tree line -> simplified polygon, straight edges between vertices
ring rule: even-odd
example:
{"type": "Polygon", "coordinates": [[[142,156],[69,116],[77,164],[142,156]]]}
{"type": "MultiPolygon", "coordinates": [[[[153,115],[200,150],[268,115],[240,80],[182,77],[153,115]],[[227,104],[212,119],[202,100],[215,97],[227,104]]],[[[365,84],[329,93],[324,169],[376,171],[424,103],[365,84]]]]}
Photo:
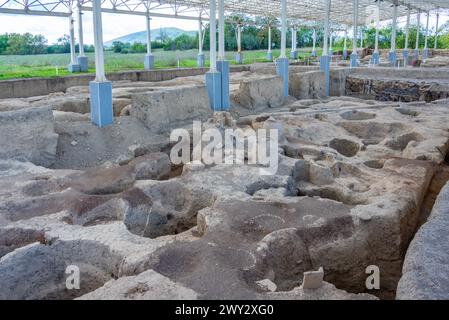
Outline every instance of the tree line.
{"type": "MultiPolygon", "coordinates": [[[[237,51],[237,25],[241,24],[242,35],[241,42],[242,50],[253,50],[268,49],[268,25],[279,25],[278,21],[265,18],[258,18],[254,21],[244,16],[236,16],[229,19],[232,21],[225,24],[225,50],[230,51],[237,51]]],[[[64,53],[70,53],[70,39],[68,35],[59,38],[56,44],[49,45],[43,35],[21,34],[12,33],[0,35],[0,54],[14,54],[18,55],[64,53]]],[[[198,35],[192,36],[182,34],[172,39],[165,37],[152,42],[152,48],[167,50],[182,50],[197,49],[199,42],[198,35]]],[[[146,53],[146,44],[138,42],[132,43],[126,43],[115,41],[111,48],[106,48],[117,53],[146,53]]],[[[313,42],[313,30],[305,27],[299,27],[297,33],[297,47],[311,47],[313,42]]],[[[380,28],[379,48],[390,48],[391,44],[392,33],[391,25],[380,28]]],[[[412,26],[409,33],[409,48],[414,48],[418,31],[420,36],[420,47],[424,47],[425,35],[425,29],[412,26]]],[[[449,21],[440,28],[437,48],[449,48],[449,21]]],[[[364,46],[374,48],[376,30],[365,26],[362,30],[364,46]]],[[[280,47],[281,33],[279,27],[272,27],[271,32],[273,49],[280,47]]],[[[333,48],[343,48],[343,41],[342,32],[333,32],[333,48]]],[[[397,49],[403,48],[405,40],[405,28],[397,28],[397,49]]],[[[204,31],[203,49],[209,51],[209,28],[207,24],[204,31]]],[[[322,46],[323,36],[322,30],[317,28],[317,47],[322,46]]],[[[434,29],[428,39],[428,47],[433,49],[435,40],[434,29]]],[[[291,43],[291,30],[287,34],[287,48],[291,43]]],[[[85,52],[94,52],[94,46],[85,46],[85,52]]],[[[352,48],[352,41],[348,39],[348,48],[352,48]]]]}

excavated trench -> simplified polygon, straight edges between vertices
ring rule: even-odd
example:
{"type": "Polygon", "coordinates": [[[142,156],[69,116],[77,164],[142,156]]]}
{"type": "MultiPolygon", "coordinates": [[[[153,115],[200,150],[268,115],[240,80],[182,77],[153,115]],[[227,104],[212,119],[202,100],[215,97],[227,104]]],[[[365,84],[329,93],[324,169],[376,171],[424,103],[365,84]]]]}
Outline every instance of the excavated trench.
{"type": "MultiPolygon", "coordinates": [[[[393,299],[406,249],[415,232],[427,218],[441,189],[449,179],[449,156],[445,156],[445,162],[433,169],[433,178],[427,183],[413,181],[413,173],[400,171],[410,166],[418,171],[432,172],[422,162],[394,157],[363,157],[369,150],[381,146],[399,154],[428,139],[409,124],[396,121],[385,122],[372,109],[344,111],[338,114],[330,131],[335,130],[335,136],[321,141],[313,140],[314,132],[302,124],[290,130],[285,143],[280,146],[282,156],[296,162],[282,179],[252,180],[242,172],[234,176],[227,170],[211,177],[204,176],[204,185],[195,180],[196,171],[185,173],[186,167],[171,164],[167,155],[171,145],[162,138],[147,143],[147,132],[138,124],[132,129],[131,138],[123,137],[127,128],[133,127],[128,115],[123,121],[128,127],[117,125],[102,136],[92,128],[58,123],[55,128],[59,134],[56,160],[49,168],[76,169],[63,177],[52,177],[51,172],[36,174],[21,184],[20,192],[25,198],[0,203],[0,208],[8,222],[19,223],[24,220],[53,217],[67,227],[93,230],[121,223],[134,238],[131,243],[141,241],[158,241],[162,238],[191,233],[195,237],[187,241],[173,241],[150,253],[143,264],[126,275],[132,275],[151,269],[210,298],[260,298],[264,293],[255,282],[270,279],[276,286],[276,292],[287,292],[301,285],[304,272],[324,267],[324,280],[343,290],[353,293],[368,292],[384,299],[393,299]],[[410,174],[409,181],[398,181],[405,186],[422,183],[424,193],[414,198],[417,188],[399,196],[407,199],[401,208],[395,201],[384,203],[381,198],[395,188],[383,189],[380,180],[388,178],[388,172],[398,176],[410,174]],[[379,265],[387,280],[381,280],[385,290],[367,291],[364,286],[365,268],[368,264],[379,265]],[[375,211],[388,210],[388,205],[401,212],[401,216],[384,218],[375,211]],[[88,148],[93,151],[99,145],[101,155],[76,154],[71,148],[88,148]],[[217,200],[233,187],[241,192],[217,200]],[[232,289],[216,286],[225,282],[232,283],[232,289]],[[271,193],[283,197],[270,199],[264,196],[271,193]],[[366,195],[377,191],[375,201],[366,195]],[[354,210],[362,210],[363,214],[355,218],[354,210]],[[225,181],[230,189],[218,189],[225,181]],[[389,243],[396,243],[398,248],[387,248],[389,243]],[[121,153],[113,152],[114,142],[121,153]]],[[[82,239],[62,240],[48,237],[45,230],[16,226],[0,230],[0,285],[0,298],[35,299],[73,299],[103,286],[107,281],[121,277],[121,267],[126,256],[106,243],[82,239]],[[82,267],[82,291],[68,291],[64,286],[65,268],[73,264],[82,267]]],[[[72,101],[61,105],[61,110],[84,114],[84,102],[78,105],[72,101]]],[[[418,118],[422,112],[402,106],[393,111],[405,117],[418,118]]],[[[260,125],[271,118],[262,114],[249,121],[240,118],[240,125],[260,125]]],[[[327,116],[321,114],[309,121],[330,122],[327,116]]],[[[124,102],[115,112],[129,115],[124,102]]],[[[202,172],[215,169],[207,166],[202,172]]],[[[420,160],[433,160],[424,156],[420,160]]],[[[145,89],[135,89],[141,94],[145,89]]]]}

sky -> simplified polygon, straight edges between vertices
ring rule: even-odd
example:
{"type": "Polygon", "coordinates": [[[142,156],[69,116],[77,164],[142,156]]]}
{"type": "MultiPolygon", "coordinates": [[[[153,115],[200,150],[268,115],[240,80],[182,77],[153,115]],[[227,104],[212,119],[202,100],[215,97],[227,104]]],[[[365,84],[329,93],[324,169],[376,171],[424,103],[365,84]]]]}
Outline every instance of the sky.
{"type": "MultiPolygon", "coordinates": [[[[43,34],[48,40],[49,44],[54,43],[62,36],[69,33],[69,22],[68,18],[60,17],[49,17],[0,14],[0,34],[7,33],[22,33],[43,34]]],[[[103,38],[105,42],[109,41],[128,34],[145,30],[146,26],[145,16],[132,16],[119,14],[103,13],[103,38]]],[[[173,19],[153,17],[151,21],[151,29],[163,27],[176,27],[188,31],[197,30],[198,26],[198,22],[193,20],[173,19]]],[[[93,33],[92,16],[91,12],[85,12],[83,16],[84,40],[86,44],[93,44],[93,33]]],[[[449,19],[449,15],[442,15],[440,18],[440,26],[449,19]]],[[[435,27],[436,21],[434,15],[431,15],[430,24],[431,29],[435,27]]],[[[401,27],[405,26],[405,17],[398,20],[401,27]]],[[[426,19],[425,15],[421,15],[421,23],[425,25],[426,19]]],[[[412,15],[411,23],[416,23],[416,15],[412,15]]]]}
{"type": "MultiPolygon", "coordinates": [[[[0,14],[0,34],[9,33],[22,33],[43,34],[48,40],[49,44],[54,43],[65,34],[69,34],[69,22],[68,18],[60,17],[52,17],[0,14]]],[[[103,38],[105,42],[132,33],[146,30],[146,16],[134,16],[118,14],[102,13],[103,25],[103,38]]],[[[185,31],[198,30],[198,22],[193,20],[159,18],[153,17],[151,21],[151,29],[156,29],[162,27],[176,27],[185,31]]],[[[92,16],[91,12],[84,12],[83,17],[84,40],[85,44],[93,44],[93,31],[92,16]]],[[[77,25],[75,21],[76,35],[77,39],[77,25]]]]}

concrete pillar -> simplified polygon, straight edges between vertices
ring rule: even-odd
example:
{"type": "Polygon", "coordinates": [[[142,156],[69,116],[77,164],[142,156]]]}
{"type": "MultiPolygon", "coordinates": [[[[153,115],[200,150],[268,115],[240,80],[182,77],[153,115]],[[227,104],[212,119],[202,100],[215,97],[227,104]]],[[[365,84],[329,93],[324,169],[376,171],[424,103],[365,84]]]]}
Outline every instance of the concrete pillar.
{"type": "Polygon", "coordinates": [[[225,61],[225,37],[224,33],[225,29],[224,1],[225,0],[218,0],[218,4],[219,28],[218,33],[219,41],[219,49],[217,65],[217,69],[221,75],[221,110],[227,110],[230,108],[229,87],[229,69],[230,71],[229,61],[225,61]]]}
{"type": "Polygon", "coordinates": [[[75,41],[74,20],[73,15],[74,14],[70,13],[69,18],[70,42],[70,52],[71,60],[69,65],[68,66],[68,71],[71,72],[80,72],[80,66],[77,61],[76,54],[75,45],[75,41]]]}
{"type": "Polygon", "coordinates": [[[372,62],[375,66],[380,64],[379,42],[379,38],[380,18],[380,1],[376,2],[378,3],[376,21],[376,26],[375,43],[375,47],[374,52],[372,56],[372,62]]]}
{"type": "Polygon", "coordinates": [[[273,61],[272,49],[271,32],[271,25],[268,25],[268,42],[267,59],[269,61],[273,61]]]}
{"type": "Polygon", "coordinates": [[[312,36],[313,46],[311,54],[312,57],[317,57],[316,44],[317,36],[316,27],[315,29],[314,27],[312,36]]]}
{"type": "Polygon", "coordinates": [[[236,63],[241,64],[243,63],[243,54],[241,50],[241,24],[237,25],[237,48],[236,59],[236,63]]]}
{"type": "Polygon", "coordinates": [[[404,46],[403,55],[405,65],[408,65],[409,53],[409,37],[410,21],[411,9],[409,5],[407,15],[407,19],[405,33],[405,42],[404,46]]]}
{"type": "Polygon", "coordinates": [[[333,55],[333,42],[332,31],[329,31],[329,48],[328,53],[329,57],[332,57],[333,55]]]}
{"type": "Polygon", "coordinates": [[[358,60],[357,45],[358,25],[358,7],[359,3],[358,0],[353,0],[353,50],[350,59],[350,66],[353,68],[358,66],[358,60]]]}
{"type": "Polygon", "coordinates": [[[396,0],[393,6],[393,11],[392,28],[391,47],[391,49],[389,55],[389,59],[390,63],[394,66],[396,66],[397,59],[396,50],[396,42],[397,24],[398,4],[396,0]]]}
{"type": "Polygon", "coordinates": [[[347,29],[345,29],[344,34],[344,42],[343,55],[343,59],[346,60],[348,56],[347,47],[347,29]]]}
{"type": "Polygon", "coordinates": [[[199,18],[198,33],[198,49],[197,62],[197,66],[201,68],[204,67],[205,63],[205,56],[203,52],[203,44],[202,25],[201,14],[199,18]]]}
{"type": "Polygon", "coordinates": [[[293,59],[297,59],[298,55],[297,48],[296,50],[297,44],[297,34],[296,27],[292,27],[292,41],[291,58],[293,59]]]}
{"type": "Polygon", "coordinates": [[[83,15],[80,4],[79,6],[78,4],[78,12],[77,10],[78,16],[78,28],[79,48],[79,55],[77,58],[77,62],[80,67],[80,71],[83,72],[87,72],[88,70],[88,60],[87,56],[85,56],[84,48],[83,33],[83,26],[82,15],[83,15]]]}
{"type": "Polygon", "coordinates": [[[289,61],[286,55],[286,36],[287,26],[286,28],[287,20],[287,4],[286,0],[281,0],[281,50],[280,57],[276,61],[276,65],[277,75],[281,77],[283,81],[283,93],[286,98],[288,95],[288,91],[289,87],[288,82],[289,79],[288,70],[289,61]]]}
{"type": "Polygon", "coordinates": [[[423,60],[426,60],[428,57],[428,41],[429,27],[430,13],[428,10],[427,15],[426,25],[425,38],[425,43],[423,51],[423,60]]]}
{"type": "Polygon", "coordinates": [[[152,55],[151,40],[151,18],[149,14],[149,12],[147,12],[146,19],[147,43],[147,53],[144,58],[144,66],[145,70],[150,70],[154,68],[154,56],[152,55]]]}
{"type": "Polygon", "coordinates": [[[419,11],[417,15],[417,29],[416,40],[416,44],[414,53],[416,61],[417,60],[419,60],[419,46],[420,28],[420,16],[421,12],[419,11]]]}
{"type": "Polygon", "coordinates": [[[434,49],[437,49],[438,47],[438,41],[439,29],[438,31],[439,27],[439,19],[440,15],[439,12],[437,12],[436,17],[436,27],[435,36],[434,49]]]}
{"type": "Polygon", "coordinates": [[[326,96],[330,96],[330,57],[328,47],[329,34],[330,12],[331,4],[331,0],[325,0],[325,17],[324,24],[323,47],[323,53],[320,59],[320,69],[324,72],[325,76],[325,88],[326,96]]]}
{"type": "Polygon", "coordinates": [[[92,0],[92,9],[94,33],[95,57],[96,77],[94,81],[90,82],[89,87],[90,91],[91,121],[100,127],[103,127],[113,123],[112,87],[112,83],[106,79],[105,75],[104,62],[103,41],[101,7],[101,0],[92,0]]]}
{"type": "Polygon", "coordinates": [[[221,73],[217,71],[216,43],[216,0],[210,0],[210,71],[206,73],[205,78],[206,82],[206,86],[210,102],[210,106],[212,110],[216,111],[220,111],[222,108],[222,96],[221,73]]]}

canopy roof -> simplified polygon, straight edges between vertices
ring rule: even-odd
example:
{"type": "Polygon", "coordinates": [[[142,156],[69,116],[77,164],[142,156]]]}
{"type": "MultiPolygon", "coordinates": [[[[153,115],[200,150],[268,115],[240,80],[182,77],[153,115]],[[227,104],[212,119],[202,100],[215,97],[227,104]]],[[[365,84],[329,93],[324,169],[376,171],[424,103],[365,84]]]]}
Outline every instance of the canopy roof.
{"type": "MultiPolygon", "coordinates": [[[[209,0],[102,0],[102,7],[105,12],[110,12],[140,15],[146,15],[148,10],[152,16],[173,17],[188,19],[197,19],[200,15],[207,20],[209,0]]],[[[66,16],[73,9],[77,6],[81,6],[86,10],[90,10],[92,0],[0,0],[0,13],[19,13],[46,15],[66,16]]],[[[399,4],[398,12],[399,16],[405,16],[409,6],[413,14],[419,11],[425,12],[438,10],[443,11],[449,10],[449,0],[380,0],[380,20],[390,20],[393,15],[392,5],[395,1],[399,4]]],[[[228,14],[236,14],[240,13],[257,16],[262,16],[275,18],[280,16],[281,0],[225,0],[225,9],[228,14]]],[[[303,23],[307,24],[321,22],[324,18],[324,0],[287,0],[287,16],[290,21],[297,24],[303,23]]],[[[332,0],[331,15],[331,22],[352,25],[353,0],[332,0]]],[[[359,0],[359,25],[368,24],[374,20],[378,0],[359,0]]]]}

